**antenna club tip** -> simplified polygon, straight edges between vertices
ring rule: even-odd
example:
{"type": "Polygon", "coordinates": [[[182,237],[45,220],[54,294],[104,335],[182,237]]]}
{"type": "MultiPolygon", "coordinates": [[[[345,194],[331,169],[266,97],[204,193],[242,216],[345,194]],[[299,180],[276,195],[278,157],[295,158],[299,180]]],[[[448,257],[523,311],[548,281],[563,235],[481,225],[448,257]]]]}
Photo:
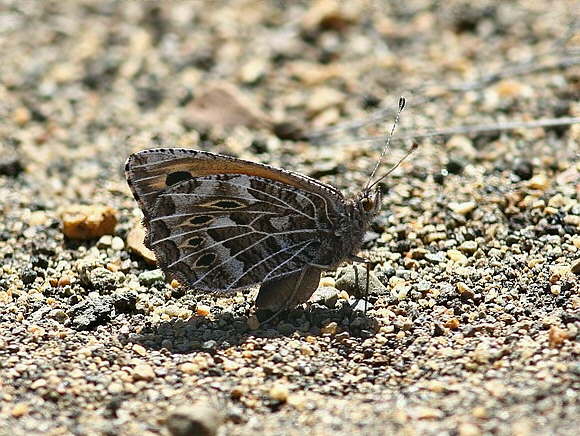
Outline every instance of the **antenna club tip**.
{"type": "Polygon", "coordinates": [[[405,97],[401,96],[399,100],[399,111],[402,111],[404,108],[406,104],[406,100],[405,97]]]}
{"type": "Polygon", "coordinates": [[[413,142],[413,143],[411,147],[411,151],[414,151],[418,149],[419,147],[419,143],[417,142],[413,142]]]}

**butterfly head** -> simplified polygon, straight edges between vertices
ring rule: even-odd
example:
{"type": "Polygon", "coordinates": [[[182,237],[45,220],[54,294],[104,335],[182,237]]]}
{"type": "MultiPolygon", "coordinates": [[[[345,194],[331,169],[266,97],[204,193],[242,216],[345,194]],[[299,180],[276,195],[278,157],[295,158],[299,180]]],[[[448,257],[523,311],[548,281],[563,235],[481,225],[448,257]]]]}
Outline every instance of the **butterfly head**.
{"type": "Polygon", "coordinates": [[[377,187],[372,189],[365,189],[360,192],[346,201],[345,204],[347,210],[344,218],[336,233],[337,238],[340,242],[340,248],[338,251],[338,260],[341,261],[347,258],[354,259],[362,246],[367,229],[369,225],[378,213],[381,206],[381,193],[377,187]]]}
{"type": "Polygon", "coordinates": [[[361,192],[357,197],[356,202],[358,210],[360,216],[364,216],[369,222],[379,212],[381,205],[381,196],[380,189],[376,188],[377,189],[366,189],[361,192]]]}

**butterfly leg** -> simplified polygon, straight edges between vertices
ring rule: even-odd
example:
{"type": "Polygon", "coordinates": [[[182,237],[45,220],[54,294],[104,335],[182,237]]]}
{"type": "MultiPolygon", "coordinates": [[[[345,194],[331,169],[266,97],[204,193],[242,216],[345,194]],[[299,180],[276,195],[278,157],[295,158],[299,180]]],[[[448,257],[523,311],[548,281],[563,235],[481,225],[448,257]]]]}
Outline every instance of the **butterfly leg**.
{"type": "Polygon", "coordinates": [[[367,311],[368,307],[369,293],[370,271],[370,261],[366,260],[365,265],[366,263],[366,275],[365,296],[365,300],[364,315],[366,316],[367,311]]]}
{"type": "Polygon", "coordinates": [[[319,283],[322,270],[312,266],[308,266],[301,270],[280,279],[265,282],[261,285],[260,290],[256,299],[255,305],[258,310],[262,310],[275,311],[274,315],[267,319],[264,323],[268,322],[277,316],[286,309],[297,305],[307,301],[317,288],[319,283]]]}

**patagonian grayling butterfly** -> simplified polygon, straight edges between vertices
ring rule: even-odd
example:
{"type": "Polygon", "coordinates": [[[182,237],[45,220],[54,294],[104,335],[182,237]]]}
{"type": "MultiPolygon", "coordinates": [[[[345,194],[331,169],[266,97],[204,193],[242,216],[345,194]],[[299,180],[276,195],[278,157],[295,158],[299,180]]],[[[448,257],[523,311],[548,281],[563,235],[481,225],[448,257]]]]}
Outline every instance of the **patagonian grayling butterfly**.
{"type": "Polygon", "coordinates": [[[397,117],[382,153],[364,189],[352,198],[346,198],[335,188],[304,175],[267,165],[203,151],[175,148],[146,149],[129,156],[125,167],[128,184],[144,215],[143,222],[147,230],[145,245],[154,252],[160,268],[188,289],[211,291],[230,291],[262,283],[255,304],[257,309],[264,309],[278,313],[308,300],[317,288],[322,271],[336,268],[344,260],[366,261],[356,256],[361,247],[367,227],[380,209],[380,191],[377,185],[386,175],[371,183],[388,146],[405,101],[401,97],[397,117]]]}

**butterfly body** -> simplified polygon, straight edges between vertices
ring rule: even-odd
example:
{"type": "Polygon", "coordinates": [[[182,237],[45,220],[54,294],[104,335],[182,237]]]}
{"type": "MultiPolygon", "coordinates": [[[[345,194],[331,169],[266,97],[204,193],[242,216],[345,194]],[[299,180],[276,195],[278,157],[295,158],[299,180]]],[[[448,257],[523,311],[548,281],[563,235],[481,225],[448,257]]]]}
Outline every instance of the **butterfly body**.
{"type": "Polygon", "coordinates": [[[353,198],[347,199],[335,188],[306,176],[267,165],[202,151],[166,148],[145,150],[131,155],[126,164],[127,181],[144,214],[144,223],[147,230],[145,245],[154,252],[161,268],[187,288],[211,291],[229,291],[262,283],[255,305],[259,308],[277,310],[305,302],[316,289],[322,271],[334,268],[346,259],[354,259],[361,246],[367,226],[380,209],[380,195],[378,189],[366,189],[353,198]]]}

